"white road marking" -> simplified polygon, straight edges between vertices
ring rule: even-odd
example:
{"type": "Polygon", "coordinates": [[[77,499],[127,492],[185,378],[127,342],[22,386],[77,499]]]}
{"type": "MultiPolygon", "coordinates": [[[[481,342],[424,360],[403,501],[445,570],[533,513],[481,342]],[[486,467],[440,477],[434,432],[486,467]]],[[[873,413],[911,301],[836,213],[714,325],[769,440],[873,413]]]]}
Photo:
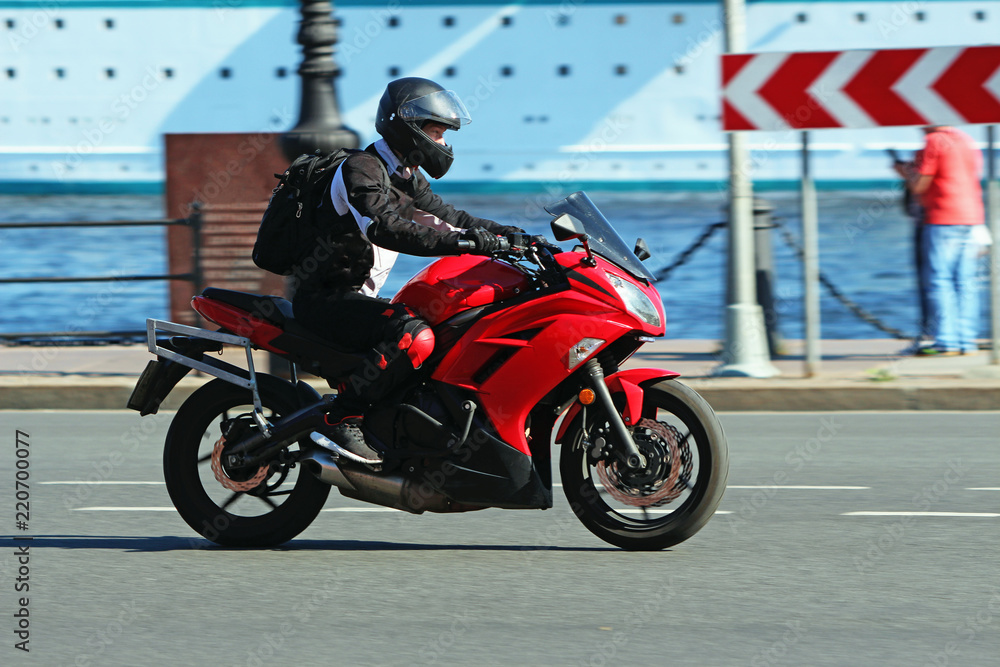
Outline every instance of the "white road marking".
{"type": "Polygon", "coordinates": [[[811,490],[864,490],[872,488],[865,486],[846,486],[824,485],[729,485],[726,489],[788,489],[811,490]]]}
{"type": "Polygon", "coordinates": [[[989,518],[996,517],[1000,517],[1000,513],[951,512],[927,512],[905,511],[857,511],[853,512],[842,513],[843,516],[911,516],[934,517],[984,517],[989,518]]]}
{"type": "Polygon", "coordinates": [[[1000,487],[969,487],[965,490],[982,491],[1000,491],[1000,487]]]}
{"type": "MultiPolygon", "coordinates": [[[[86,507],[74,508],[74,511],[138,511],[161,512],[172,512],[176,511],[174,507],[157,507],[153,506],[137,507],[91,506],[93,507],[86,507]]],[[[341,508],[329,508],[321,511],[325,512],[401,512],[393,508],[377,507],[367,508],[363,507],[357,508],[339,507],[341,508]]]]}
{"type": "Polygon", "coordinates": [[[405,511],[387,507],[339,507],[337,508],[327,508],[320,511],[323,512],[356,512],[360,513],[377,512],[392,512],[399,513],[401,512],[406,513],[405,511]]]}
{"type": "Polygon", "coordinates": [[[176,511],[174,507],[122,507],[100,506],[94,506],[92,507],[88,507],[74,508],[74,511],[140,511],[163,512],[172,512],[176,511]]]}
{"type": "Polygon", "coordinates": [[[79,481],[48,481],[40,482],[41,485],[164,485],[163,481],[101,481],[81,480],[79,481]]]}
{"type": "MultiPolygon", "coordinates": [[[[74,508],[74,511],[137,511],[160,512],[172,512],[176,511],[174,507],[123,507],[101,506],[74,508]]],[[[399,513],[404,511],[392,508],[384,507],[339,507],[337,508],[327,508],[320,511],[325,512],[364,513],[389,513],[387,512],[399,513]]],[[[619,510],[618,513],[627,514],[642,514],[642,509],[629,509],[619,510]]],[[[731,514],[731,511],[717,510],[715,514],[731,514]]],[[[654,509],[651,512],[663,511],[654,509]]]]}
{"type": "MultiPolygon", "coordinates": [[[[812,490],[866,490],[872,488],[867,486],[849,486],[827,485],[729,485],[726,489],[789,489],[812,490]]],[[[560,488],[564,485],[560,483],[554,483],[553,488],[560,488]]]]}
{"type": "MultiPolygon", "coordinates": [[[[642,515],[643,511],[640,507],[635,509],[612,510],[619,514],[629,514],[642,515]]],[[[667,511],[660,508],[652,508],[647,512],[651,513],[661,512],[663,516],[672,512],[672,510],[667,511]]],[[[734,511],[718,510],[714,514],[732,514],[734,511]]]]}
{"type": "MultiPolygon", "coordinates": [[[[729,485],[726,489],[786,489],[809,490],[867,490],[871,488],[867,486],[825,485],[729,485]]],[[[82,480],[78,481],[51,481],[39,482],[44,485],[76,485],[80,484],[95,485],[164,485],[163,481],[97,481],[82,480]]],[[[975,487],[966,490],[973,490],[1000,491],[1000,487],[975,487]]],[[[562,483],[554,483],[553,488],[563,488],[562,483]]]]}

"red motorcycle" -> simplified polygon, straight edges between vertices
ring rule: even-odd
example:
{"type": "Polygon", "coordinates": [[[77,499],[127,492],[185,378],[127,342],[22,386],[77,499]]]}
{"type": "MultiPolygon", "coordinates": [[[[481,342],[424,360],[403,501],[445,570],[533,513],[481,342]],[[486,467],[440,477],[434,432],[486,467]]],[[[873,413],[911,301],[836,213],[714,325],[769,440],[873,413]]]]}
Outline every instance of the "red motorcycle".
{"type": "Polygon", "coordinates": [[[725,489],[729,456],[723,430],[711,407],[670,370],[619,368],[642,344],[664,334],[664,311],[651,274],[640,261],[649,255],[641,239],[631,251],[585,194],[580,191],[548,208],[556,241],[580,241],[570,252],[539,240],[526,248],[510,247],[490,258],[467,255],[439,259],[415,275],[394,298],[416,310],[434,329],[436,348],[408,383],[364,414],[363,434],[385,457],[379,469],[353,463],[319,432],[332,399],[295,377],[295,368],[327,380],[331,387],[366,374],[359,353],[339,348],[299,326],[286,299],[209,288],[192,300],[195,311],[221,328],[213,331],[153,320],[147,322],[150,350],[155,356],[137,383],[128,407],[150,415],[191,368],[217,376],[188,397],[173,418],[165,442],[164,471],[168,493],[184,521],[206,538],[224,546],[267,547],[291,540],[311,523],[326,502],[331,484],[352,498],[413,513],[460,512],[487,508],[546,509],[553,506],[552,447],[560,444],[560,481],[573,512],[589,530],[605,541],[628,550],[659,550],[690,538],[713,516],[725,489]],[[292,380],[254,372],[252,349],[266,350],[291,361],[292,380]],[[246,370],[210,354],[229,343],[246,349],[246,370]]]}

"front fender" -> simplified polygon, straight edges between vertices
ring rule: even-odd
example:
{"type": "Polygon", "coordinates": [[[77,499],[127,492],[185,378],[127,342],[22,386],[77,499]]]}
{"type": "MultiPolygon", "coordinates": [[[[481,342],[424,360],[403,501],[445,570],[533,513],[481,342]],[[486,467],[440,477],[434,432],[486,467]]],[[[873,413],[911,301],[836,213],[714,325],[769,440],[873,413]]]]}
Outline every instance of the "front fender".
{"type": "MultiPolygon", "coordinates": [[[[605,378],[605,382],[612,394],[625,393],[626,403],[622,413],[623,420],[627,426],[632,426],[641,419],[643,398],[644,391],[641,385],[652,380],[666,380],[680,377],[679,373],[662,369],[639,368],[619,371],[605,378]]],[[[577,401],[572,404],[563,420],[556,438],[556,442],[562,442],[565,432],[569,425],[575,418],[581,409],[581,404],[577,401]]]]}

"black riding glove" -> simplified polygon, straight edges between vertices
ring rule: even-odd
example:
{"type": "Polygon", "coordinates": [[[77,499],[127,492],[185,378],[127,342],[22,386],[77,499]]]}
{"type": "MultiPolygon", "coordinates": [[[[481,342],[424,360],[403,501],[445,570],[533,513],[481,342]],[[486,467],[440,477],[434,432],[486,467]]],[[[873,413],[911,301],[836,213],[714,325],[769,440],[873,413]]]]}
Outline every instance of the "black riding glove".
{"type": "Polygon", "coordinates": [[[475,228],[467,229],[463,234],[463,239],[468,240],[473,242],[474,246],[470,254],[490,256],[501,248],[501,238],[494,233],[480,227],[475,228]]]}
{"type": "Polygon", "coordinates": [[[497,234],[501,236],[508,236],[512,234],[526,234],[525,230],[515,226],[501,225],[497,225],[493,227],[493,231],[497,234]]]}

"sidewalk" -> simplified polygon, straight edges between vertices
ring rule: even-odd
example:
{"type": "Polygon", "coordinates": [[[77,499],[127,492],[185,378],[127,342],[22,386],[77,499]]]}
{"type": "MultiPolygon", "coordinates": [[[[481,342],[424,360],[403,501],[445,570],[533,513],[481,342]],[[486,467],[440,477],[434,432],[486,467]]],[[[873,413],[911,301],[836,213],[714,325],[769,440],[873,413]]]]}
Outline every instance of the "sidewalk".
{"type": "MultiPolygon", "coordinates": [[[[684,382],[701,393],[717,411],[935,410],[1000,410],[1000,366],[990,365],[990,352],[947,358],[920,358],[900,355],[909,342],[888,339],[822,341],[822,364],[817,377],[804,378],[804,344],[800,341],[784,341],[788,354],[773,361],[782,375],[768,379],[711,377],[719,362],[714,355],[721,345],[716,341],[677,339],[646,344],[624,367],[657,367],[679,372],[684,382]]],[[[141,344],[128,346],[70,347],[0,347],[0,409],[123,409],[136,379],[152,356],[141,344]]],[[[163,407],[174,410],[184,398],[209,379],[191,374],[180,383],[163,407]]],[[[225,359],[245,367],[243,350],[226,350],[225,359]]],[[[267,360],[263,355],[254,355],[257,370],[267,370],[267,360]]],[[[329,391],[322,381],[315,383],[320,392],[329,391]]]]}

